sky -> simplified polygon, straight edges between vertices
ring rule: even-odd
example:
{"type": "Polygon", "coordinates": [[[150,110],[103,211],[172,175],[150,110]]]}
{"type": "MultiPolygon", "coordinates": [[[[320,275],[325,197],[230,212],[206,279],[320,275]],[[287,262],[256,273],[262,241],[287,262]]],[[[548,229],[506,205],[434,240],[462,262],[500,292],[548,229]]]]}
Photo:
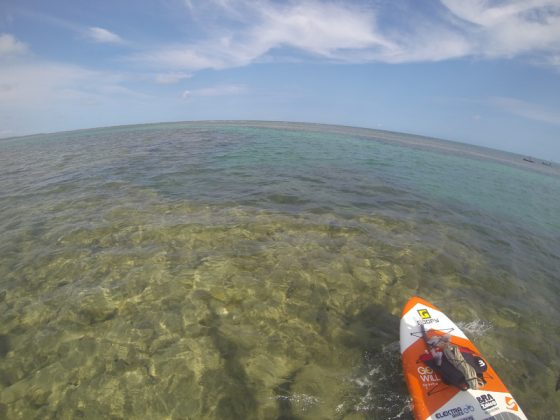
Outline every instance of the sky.
{"type": "Polygon", "coordinates": [[[340,124],[410,133],[474,144],[560,162],[560,0],[301,0],[297,1],[247,0],[1,0],[0,5],[0,137],[105,126],[170,121],[217,120],[273,120],[340,124]]]}

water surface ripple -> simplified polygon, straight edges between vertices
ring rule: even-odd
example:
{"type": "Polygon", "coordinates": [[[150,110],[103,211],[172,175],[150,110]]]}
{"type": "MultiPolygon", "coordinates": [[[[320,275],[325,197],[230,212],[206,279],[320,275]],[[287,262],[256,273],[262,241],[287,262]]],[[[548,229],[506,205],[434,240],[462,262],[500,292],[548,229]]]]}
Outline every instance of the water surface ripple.
{"type": "Polygon", "coordinates": [[[555,385],[560,369],[560,178],[556,168],[528,164],[516,155],[418,137],[379,131],[306,124],[240,122],[202,122],[118,127],[0,140],[0,418],[17,418],[338,419],[409,419],[411,415],[398,352],[398,318],[404,302],[415,293],[436,303],[464,328],[495,367],[531,418],[547,418],[560,411],[555,385]]]}

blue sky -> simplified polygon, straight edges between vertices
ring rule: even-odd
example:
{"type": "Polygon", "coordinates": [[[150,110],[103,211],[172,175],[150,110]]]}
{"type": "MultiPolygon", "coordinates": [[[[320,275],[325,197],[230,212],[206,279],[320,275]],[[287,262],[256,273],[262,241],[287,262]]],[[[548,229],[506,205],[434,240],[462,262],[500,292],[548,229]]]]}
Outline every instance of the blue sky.
{"type": "Polygon", "coordinates": [[[71,0],[2,0],[0,7],[0,137],[112,125],[183,120],[248,119],[323,122],[407,132],[492,147],[560,162],[560,0],[428,0],[282,1],[260,0],[71,0]]]}

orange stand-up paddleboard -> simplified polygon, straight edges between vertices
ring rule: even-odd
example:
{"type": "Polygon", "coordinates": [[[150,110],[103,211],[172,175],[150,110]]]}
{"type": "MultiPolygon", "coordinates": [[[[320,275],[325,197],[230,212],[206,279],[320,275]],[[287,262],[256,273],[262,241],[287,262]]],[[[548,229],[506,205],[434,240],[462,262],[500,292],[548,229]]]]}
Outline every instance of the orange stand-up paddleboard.
{"type": "Polygon", "coordinates": [[[403,310],[400,323],[400,347],[405,378],[412,398],[414,415],[419,420],[431,419],[460,420],[497,419],[510,420],[527,419],[516,401],[493,369],[480,354],[477,348],[451,320],[434,305],[418,297],[413,297],[408,301],[403,310]]]}

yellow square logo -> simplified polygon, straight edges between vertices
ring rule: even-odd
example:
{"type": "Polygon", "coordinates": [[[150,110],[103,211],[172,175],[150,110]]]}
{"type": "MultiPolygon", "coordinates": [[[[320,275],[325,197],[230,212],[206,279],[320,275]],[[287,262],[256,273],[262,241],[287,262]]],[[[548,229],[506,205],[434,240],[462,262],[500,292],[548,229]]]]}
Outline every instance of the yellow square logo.
{"type": "Polygon", "coordinates": [[[431,317],[431,316],[427,309],[421,309],[417,310],[418,313],[422,319],[430,319],[431,317]]]}

